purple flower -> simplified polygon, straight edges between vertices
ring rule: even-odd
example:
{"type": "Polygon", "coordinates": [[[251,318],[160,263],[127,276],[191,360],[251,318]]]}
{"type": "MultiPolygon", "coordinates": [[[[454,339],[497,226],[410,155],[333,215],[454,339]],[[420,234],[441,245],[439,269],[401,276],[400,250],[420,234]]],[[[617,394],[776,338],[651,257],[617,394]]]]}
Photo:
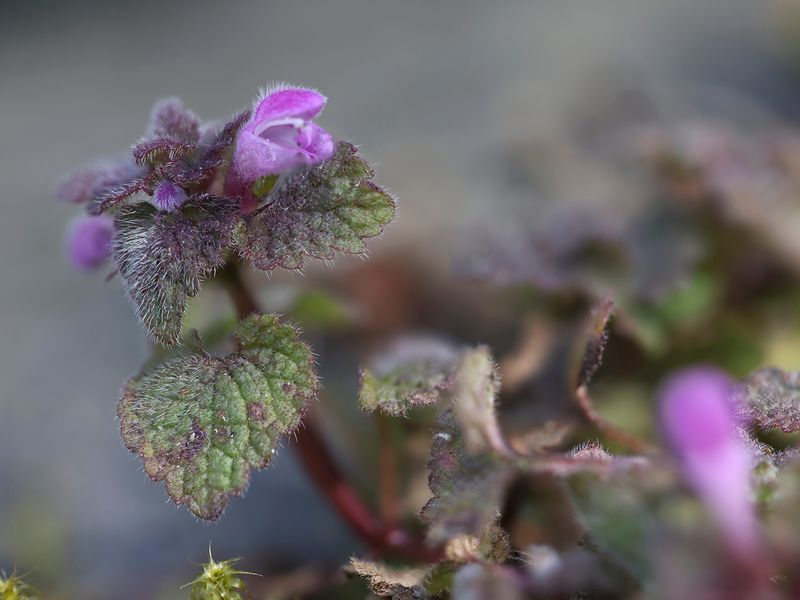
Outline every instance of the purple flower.
{"type": "Polygon", "coordinates": [[[248,189],[255,181],[265,176],[277,174],[304,165],[310,165],[328,159],[333,154],[334,144],[331,135],[311,120],[323,110],[327,99],[315,90],[291,87],[274,89],[263,94],[255,104],[250,118],[239,132],[232,162],[232,174],[238,183],[248,189]]]}
{"type": "Polygon", "coordinates": [[[163,180],[157,184],[153,194],[153,204],[161,210],[168,212],[172,212],[178,209],[187,199],[187,194],[181,187],[176,184],[165,180],[163,180]]]}
{"type": "Polygon", "coordinates": [[[73,265],[78,269],[88,271],[99,267],[107,260],[111,253],[111,243],[113,238],[114,228],[113,219],[108,216],[80,216],[73,220],[68,229],[66,241],[68,255],[73,265]]]}
{"type": "Polygon", "coordinates": [[[681,371],[671,376],[663,385],[660,392],[660,413],[663,430],[679,460],[686,479],[712,511],[722,531],[737,551],[747,554],[751,552],[757,542],[757,529],[750,488],[751,458],[738,433],[731,397],[733,383],[725,373],[712,367],[696,367],[681,371]]]}

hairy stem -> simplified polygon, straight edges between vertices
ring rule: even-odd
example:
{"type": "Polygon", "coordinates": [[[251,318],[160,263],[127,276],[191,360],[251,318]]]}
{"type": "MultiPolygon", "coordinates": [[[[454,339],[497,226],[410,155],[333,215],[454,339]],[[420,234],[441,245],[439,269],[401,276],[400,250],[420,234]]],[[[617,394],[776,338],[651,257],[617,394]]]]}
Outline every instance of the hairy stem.
{"type": "MultiPolygon", "coordinates": [[[[383,522],[373,511],[349,482],[333,458],[324,438],[315,424],[313,414],[308,412],[296,432],[296,446],[297,452],[308,475],[357,537],[369,547],[372,552],[378,555],[391,554],[422,561],[435,561],[442,554],[438,549],[429,549],[421,539],[403,530],[383,522]]],[[[260,312],[257,301],[241,275],[240,265],[232,263],[222,272],[219,279],[228,292],[240,318],[260,312]]]]}

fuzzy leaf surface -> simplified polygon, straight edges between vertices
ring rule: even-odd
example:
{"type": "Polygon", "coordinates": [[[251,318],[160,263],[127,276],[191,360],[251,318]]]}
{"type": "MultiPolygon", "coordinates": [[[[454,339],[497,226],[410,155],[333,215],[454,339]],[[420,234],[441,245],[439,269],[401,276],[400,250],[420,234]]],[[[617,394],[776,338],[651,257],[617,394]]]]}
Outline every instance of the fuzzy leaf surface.
{"type": "Polygon", "coordinates": [[[499,380],[497,376],[494,361],[488,348],[482,346],[465,352],[458,367],[453,398],[453,409],[460,426],[466,449],[472,454],[492,448],[501,452],[506,451],[506,444],[500,431],[495,412],[495,398],[499,389],[499,380]]]}
{"type": "Polygon", "coordinates": [[[118,406],[122,439],[128,449],[142,457],[146,473],[155,481],[164,481],[170,498],[177,504],[187,506],[197,517],[214,520],[221,515],[230,495],[240,495],[245,489],[252,469],[266,467],[283,436],[298,426],[305,408],[317,394],[317,379],[313,369],[312,354],[292,326],[280,323],[275,315],[258,315],[242,320],[235,332],[238,350],[224,357],[197,354],[173,359],[128,381],[118,406]]]}
{"type": "Polygon", "coordinates": [[[133,195],[145,192],[149,193],[154,181],[152,175],[145,175],[131,180],[114,187],[106,189],[90,200],[87,206],[87,210],[90,214],[97,215],[101,214],[110,208],[121,204],[133,195]]]}
{"type": "Polygon", "coordinates": [[[435,428],[429,467],[429,487],[433,496],[423,508],[421,518],[428,526],[428,540],[433,543],[444,543],[464,535],[485,538],[498,518],[508,487],[518,478],[542,476],[568,478],[578,475],[591,474],[602,479],[647,468],[648,460],[635,456],[613,457],[597,446],[581,447],[570,453],[536,453],[525,455],[501,452],[494,446],[479,452],[471,452],[466,443],[464,435],[452,410],[448,409],[441,414],[435,428]]]}
{"type": "Polygon", "coordinates": [[[481,538],[497,519],[507,486],[513,477],[513,471],[503,459],[491,453],[470,454],[467,450],[452,410],[446,410],[441,414],[434,430],[434,437],[431,452],[429,486],[433,496],[422,509],[421,518],[428,526],[428,540],[433,543],[443,543],[458,536],[467,535],[481,538]]]}
{"type": "Polygon", "coordinates": [[[187,109],[181,99],[174,97],[169,97],[157,101],[152,108],[148,128],[149,135],[158,138],[169,138],[192,145],[197,142],[200,136],[199,131],[200,123],[198,118],[192,111],[187,109]]]}
{"type": "Polygon", "coordinates": [[[195,151],[195,146],[169,137],[154,137],[141,140],[134,145],[132,149],[132,154],[137,164],[144,165],[153,165],[165,162],[174,161],[188,156],[195,151]]]}
{"type": "Polygon", "coordinates": [[[420,336],[409,336],[398,339],[376,357],[369,366],[361,369],[359,399],[362,409],[369,411],[377,410],[392,416],[405,415],[413,407],[433,404],[439,401],[443,393],[453,388],[455,371],[458,366],[460,354],[455,347],[438,339],[420,336]]]}
{"type": "Polygon", "coordinates": [[[177,342],[181,333],[181,320],[188,299],[198,292],[203,279],[224,263],[224,251],[231,243],[233,232],[240,220],[236,205],[224,199],[206,196],[191,199],[178,212],[168,213],[160,212],[147,202],[122,207],[115,218],[114,259],[126,292],[134,305],[136,313],[152,337],[160,343],[170,345],[177,342]]]}
{"type": "Polygon", "coordinates": [[[735,395],[737,405],[745,418],[751,420],[763,429],[779,429],[787,433],[800,431],[800,372],[788,372],[773,368],[766,368],[754,372],[744,378],[737,388],[735,395]]]}
{"type": "Polygon", "coordinates": [[[56,190],[57,197],[62,200],[74,203],[84,203],[89,202],[111,190],[120,189],[131,181],[139,178],[144,172],[140,166],[133,163],[128,157],[122,159],[109,159],[97,162],[86,167],[73,171],[60,180],[56,190]]]}
{"type": "Polygon", "coordinates": [[[236,136],[249,115],[249,110],[235,116],[229,121],[220,127],[209,126],[200,141],[194,153],[184,159],[167,162],[160,166],[160,171],[176,184],[190,189],[203,188],[223,165],[236,136]]]}
{"type": "Polygon", "coordinates": [[[601,363],[609,335],[608,330],[608,324],[613,314],[614,306],[612,300],[605,300],[594,307],[582,332],[575,343],[575,349],[571,368],[570,385],[574,389],[588,384],[599,367],[601,363]]]}
{"type": "Polygon", "coordinates": [[[366,582],[372,593],[379,597],[387,597],[397,600],[423,600],[429,597],[422,585],[427,574],[425,570],[409,568],[405,569],[393,568],[384,564],[360,559],[352,557],[348,566],[348,570],[363,578],[366,582]]]}
{"type": "Polygon", "coordinates": [[[394,216],[395,204],[391,196],[371,181],[373,172],[367,163],[358,157],[356,148],[350,144],[341,142],[332,158],[307,169],[297,171],[267,197],[267,204],[256,212],[248,219],[246,228],[239,241],[240,254],[256,268],[267,271],[280,267],[287,269],[301,269],[306,258],[332,259],[336,251],[352,254],[364,254],[366,250],[365,239],[379,235],[394,216]]]}

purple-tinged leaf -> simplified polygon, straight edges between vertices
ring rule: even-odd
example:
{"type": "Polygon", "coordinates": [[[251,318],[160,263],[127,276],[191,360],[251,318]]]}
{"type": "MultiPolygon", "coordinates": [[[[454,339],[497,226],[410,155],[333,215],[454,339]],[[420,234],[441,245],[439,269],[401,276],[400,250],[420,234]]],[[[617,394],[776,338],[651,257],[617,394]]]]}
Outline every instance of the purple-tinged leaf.
{"type": "Polygon", "coordinates": [[[151,111],[150,120],[148,131],[149,136],[158,137],[167,137],[191,145],[196,144],[200,138],[200,124],[198,118],[191,110],[187,109],[178,97],[170,97],[159,100],[155,103],[151,111]]]}
{"type": "Polygon", "coordinates": [[[575,389],[588,384],[600,365],[608,339],[607,327],[613,313],[614,305],[613,300],[605,300],[594,307],[581,334],[575,342],[572,370],[570,385],[575,389]]]}
{"type": "Polygon", "coordinates": [[[206,196],[190,199],[178,211],[170,213],[160,212],[149,203],[141,203],[122,207],[115,218],[114,256],[120,277],[140,319],[154,339],[163,344],[175,344],[181,335],[181,320],[188,298],[198,293],[202,280],[224,263],[224,252],[231,243],[234,230],[240,221],[237,204],[226,199],[206,196]]]}
{"type": "Polygon", "coordinates": [[[155,481],[164,481],[170,498],[177,504],[186,506],[199,518],[214,520],[222,514],[229,496],[243,494],[252,470],[266,467],[283,437],[297,427],[307,406],[316,397],[318,385],[310,349],[302,342],[293,326],[280,323],[275,315],[259,315],[246,318],[236,328],[237,351],[221,358],[202,353],[175,358],[128,381],[118,406],[122,439],[128,449],[142,457],[146,473],[155,481]]]}
{"type": "Polygon", "coordinates": [[[140,140],[133,146],[131,151],[135,161],[140,165],[149,166],[172,162],[186,158],[196,151],[196,146],[181,141],[173,138],[165,137],[154,137],[140,140]]]}
{"type": "Polygon", "coordinates": [[[616,217],[601,212],[569,207],[538,217],[532,227],[516,222],[481,230],[467,238],[461,269],[468,276],[488,280],[501,285],[531,284],[546,292],[579,291],[592,297],[608,294],[612,286],[616,284],[630,263],[631,250],[625,238],[625,223],[616,217]]]}
{"type": "Polygon", "coordinates": [[[123,203],[132,196],[139,193],[148,192],[152,183],[152,178],[148,177],[143,177],[134,179],[114,188],[110,188],[101,193],[88,204],[87,211],[93,215],[99,215],[103,213],[108,209],[123,203]]]}
{"type": "Polygon", "coordinates": [[[236,115],[227,122],[219,129],[210,128],[203,138],[200,143],[200,148],[201,162],[220,163],[224,160],[226,154],[231,148],[235,141],[239,131],[250,116],[250,111],[245,111],[236,115]]]}
{"type": "Polygon", "coordinates": [[[613,457],[598,447],[590,446],[579,448],[571,453],[533,453],[529,455],[509,454],[487,447],[481,452],[470,452],[453,411],[449,409],[441,414],[435,428],[429,466],[429,486],[433,496],[423,508],[421,518],[428,526],[428,539],[433,543],[444,543],[458,536],[465,535],[483,537],[498,518],[508,489],[514,481],[531,477],[566,478],[586,474],[607,477],[644,469],[650,463],[644,458],[635,456],[613,457]]]}
{"type": "Polygon", "coordinates": [[[800,372],[788,372],[775,368],[766,368],[754,372],[744,378],[737,386],[734,393],[734,399],[741,416],[764,429],[778,429],[787,433],[800,431],[800,372]]]}
{"type": "Polygon", "coordinates": [[[224,167],[237,133],[248,116],[250,112],[243,112],[235,117],[220,128],[208,125],[192,155],[185,159],[166,163],[159,166],[160,172],[172,181],[182,187],[196,189],[208,184],[219,168],[224,167]]]}
{"type": "Polygon", "coordinates": [[[565,203],[555,212],[532,216],[530,220],[534,225],[527,226],[522,222],[493,225],[466,238],[460,269],[467,276],[487,280],[500,285],[530,285],[546,295],[578,295],[593,302],[608,297],[617,297],[622,305],[647,305],[661,300],[689,277],[703,252],[703,245],[691,221],[676,208],[652,201],[637,215],[620,215],[565,203]]]}
{"type": "Polygon", "coordinates": [[[428,526],[427,537],[431,543],[439,544],[461,535],[482,537],[497,520],[507,487],[514,477],[513,471],[503,458],[490,453],[470,454],[467,450],[452,411],[447,410],[441,414],[434,430],[433,441],[431,452],[429,486],[433,496],[422,509],[421,518],[428,526]]]}
{"type": "Polygon", "coordinates": [[[395,206],[391,196],[370,181],[373,173],[367,163],[360,159],[354,146],[342,142],[331,159],[293,174],[267,197],[267,204],[248,218],[246,228],[238,241],[240,254],[256,268],[267,271],[280,267],[287,269],[301,269],[306,258],[332,259],[336,251],[359,255],[366,252],[365,239],[379,235],[394,216],[395,206]]]}
{"type": "Polygon", "coordinates": [[[84,203],[92,201],[106,191],[118,188],[139,177],[143,174],[143,169],[126,158],[125,160],[104,160],[72,172],[63,177],[56,188],[56,196],[63,201],[74,203],[84,203]]]}

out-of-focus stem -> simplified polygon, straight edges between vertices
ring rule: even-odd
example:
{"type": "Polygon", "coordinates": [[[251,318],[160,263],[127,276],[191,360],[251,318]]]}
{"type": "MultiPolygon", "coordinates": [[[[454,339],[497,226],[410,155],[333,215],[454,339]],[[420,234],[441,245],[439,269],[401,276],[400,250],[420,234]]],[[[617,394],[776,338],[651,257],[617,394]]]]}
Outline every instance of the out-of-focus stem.
{"type": "MultiPolygon", "coordinates": [[[[392,554],[420,561],[436,561],[441,555],[440,550],[430,548],[419,538],[379,518],[350,483],[334,460],[321,433],[314,422],[313,414],[307,413],[295,434],[297,452],[308,475],[351,529],[376,555],[392,554]]],[[[220,275],[220,280],[228,292],[240,318],[260,312],[255,298],[242,277],[239,265],[233,262],[220,275]]]]}
{"type": "Polygon", "coordinates": [[[381,517],[388,526],[396,525],[399,515],[398,504],[398,476],[397,453],[392,433],[392,424],[387,415],[377,413],[376,418],[379,439],[378,468],[378,488],[381,517]]]}
{"type": "Polygon", "coordinates": [[[580,386],[576,392],[576,398],[578,406],[586,419],[600,431],[615,441],[635,452],[648,454],[656,452],[656,448],[644,440],[618,427],[604,418],[597,412],[585,386],[580,386]]]}

